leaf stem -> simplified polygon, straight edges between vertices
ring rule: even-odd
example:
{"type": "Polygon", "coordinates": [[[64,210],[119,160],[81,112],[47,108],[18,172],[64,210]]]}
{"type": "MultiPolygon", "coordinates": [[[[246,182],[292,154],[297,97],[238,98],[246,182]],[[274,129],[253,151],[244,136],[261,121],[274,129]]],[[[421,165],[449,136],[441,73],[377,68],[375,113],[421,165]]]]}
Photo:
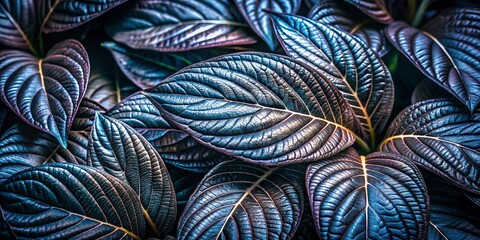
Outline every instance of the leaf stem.
{"type": "Polygon", "coordinates": [[[371,148],[370,147],[365,141],[355,134],[356,143],[359,145],[362,151],[360,152],[365,153],[369,153],[371,152],[371,148]]]}
{"type": "Polygon", "coordinates": [[[412,22],[412,26],[416,28],[418,28],[423,18],[423,16],[426,10],[430,3],[430,0],[422,0],[422,1],[418,9],[412,22]]]}
{"type": "Polygon", "coordinates": [[[407,12],[409,22],[412,22],[415,16],[415,13],[417,1],[415,0],[408,0],[408,14],[407,12]]]}

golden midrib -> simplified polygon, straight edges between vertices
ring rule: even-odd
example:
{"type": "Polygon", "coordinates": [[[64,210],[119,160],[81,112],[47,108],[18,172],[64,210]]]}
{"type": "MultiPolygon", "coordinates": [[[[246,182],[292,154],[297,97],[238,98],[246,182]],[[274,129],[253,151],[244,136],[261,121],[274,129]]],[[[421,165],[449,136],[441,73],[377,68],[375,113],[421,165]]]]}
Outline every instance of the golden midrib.
{"type": "Polygon", "coordinates": [[[368,211],[370,207],[369,203],[368,192],[368,181],[366,164],[366,160],[365,156],[360,156],[362,167],[364,179],[365,198],[365,211],[366,227],[365,231],[366,237],[367,240],[368,238],[368,230],[369,218],[368,211]]]}
{"type": "Polygon", "coordinates": [[[2,9],[9,19],[14,25],[15,27],[18,31],[24,40],[31,51],[36,55],[36,51],[34,47],[32,45],[30,41],[26,35],[25,34],[23,30],[17,23],[13,17],[10,14],[3,6],[4,5],[0,4],[0,8],[2,8],[2,9]]]}

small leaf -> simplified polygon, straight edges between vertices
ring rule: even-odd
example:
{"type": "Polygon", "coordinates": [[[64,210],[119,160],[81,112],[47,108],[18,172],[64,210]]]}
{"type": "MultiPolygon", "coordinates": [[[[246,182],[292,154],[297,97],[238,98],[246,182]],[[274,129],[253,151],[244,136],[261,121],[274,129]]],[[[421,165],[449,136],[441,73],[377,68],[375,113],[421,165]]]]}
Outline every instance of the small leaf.
{"type": "Polygon", "coordinates": [[[0,202],[6,219],[18,239],[47,237],[54,239],[64,238],[69,239],[74,238],[85,239],[113,238],[117,239],[128,238],[139,239],[143,238],[145,223],[142,214],[140,204],[134,192],[129,186],[110,175],[91,167],[67,163],[55,163],[41,166],[16,174],[0,185],[0,202]]]}
{"type": "Polygon", "coordinates": [[[129,126],[119,121],[109,117],[105,117],[97,112],[95,118],[95,122],[90,135],[88,149],[88,165],[94,166],[107,172],[130,185],[136,193],[142,204],[142,210],[151,228],[157,236],[165,237],[173,226],[176,215],[176,204],[174,187],[165,165],[159,155],[147,141],[142,136],[129,126]]]}
{"type": "Polygon", "coordinates": [[[393,105],[394,96],[393,83],[387,67],[377,55],[361,40],[344,32],[315,21],[302,17],[285,14],[271,13],[276,32],[284,49],[291,57],[311,65],[325,75],[338,88],[355,112],[355,116],[361,124],[360,134],[365,139],[370,141],[373,147],[376,134],[381,132],[389,118],[393,105]]]}
{"type": "Polygon", "coordinates": [[[354,121],[353,112],[344,99],[332,84],[321,75],[312,69],[304,66],[287,57],[272,54],[251,52],[224,56],[192,65],[167,79],[156,87],[145,93],[166,117],[178,127],[209,147],[249,162],[265,165],[282,165],[303,162],[313,161],[333,155],[353,144],[356,138],[352,130],[354,121]]]}
{"type": "Polygon", "coordinates": [[[36,36],[38,32],[36,6],[36,0],[4,0],[0,2],[0,27],[1,31],[0,38],[0,43],[4,44],[10,47],[25,49],[30,49],[35,55],[35,49],[33,45],[36,36]]]}
{"type": "Polygon", "coordinates": [[[299,9],[301,4],[301,0],[234,0],[235,3],[245,19],[250,26],[267,44],[271,51],[275,50],[278,44],[277,40],[275,37],[272,25],[267,15],[263,10],[267,10],[286,13],[296,14],[299,9]]]}
{"type": "Polygon", "coordinates": [[[300,222],[303,210],[303,171],[298,170],[294,167],[276,167],[271,169],[234,160],[219,164],[206,175],[191,197],[180,220],[177,235],[177,239],[245,239],[249,238],[256,239],[288,239],[293,236],[300,222]]]}
{"type": "Polygon", "coordinates": [[[89,63],[87,53],[81,44],[74,40],[67,40],[57,44],[49,51],[44,59],[39,59],[25,52],[16,50],[5,50],[0,52],[0,96],[7,106],[28,124],[55,137],[64,149],[67,144],[67,135],[80,102],[84,95],[89,75],[89,63]]]}
{"type": "Polygon", "coordinates": [[[471,37],[467,38],[462,34],[448,34],[449,40],[444,37],[438,38],[428,32],[419,30],[409,26],[403,22],[394,22],[387,27],[386,31],[387,37],[393,45],[411,61],[423,74],[463,102],[472,112],[480,101],[480,65],[480,61],[474,59],[480,59],[480,52],[477,45],[477,37],[471,37]],[[467,49],[468,53],[458,50],[457,49],[467,49]],[[449,43],[444,46],[443,42],[449,43]]]}
{"type": "Polygon", "coordinates": [[[98,103],[85,97],[84,97],[81,102],[72,125],[71,127],[71,131],[89,131],[91,126],[93,125],[96,110],[97,111],[104,112],[107,110],[104,108],[98,103]]]}
{"type": "Polygon", "coordinates": [[[412,163],[398,155],[385,153],[374,153],[367,156],[359,156],[354,149],[349,149],[341,154],[310,165],[307,170],[306,182],[310,203],[319,237],[324,239],[423,239],[426,235],[428,224],[428,197],[425,186],[419,170],[412,163]]]}
{"type": "Polygon", "coordinates": [[[384,0],[343,0],[345,1],[352,4],[358,8],[360,10],[369,16],[374,20],[380,23],[387,24],[392,23],[393,19],[388,10],[386,4],[384,0]]]}
{"type": "Polygon", "coordinates": [[[428,79],[425,79],[420,82],[415,88],[412,94],[411,101],[412,105],[413,104],[427,100],[432,99],[450,97],[449,93],[439,86],[428,79]]]}
{"type": "Polygon", "coordinates": [[[198,172],[206,172],[219,163],[229,158],[228,156],[211,149],[204,146],[184,132],[169,123],[147,97],[143,94],[134,94],[121,102],[107,112],[106,115],[122,121],[138,131],[141,135],[147,139],[159,153],[164,161],[169,164],[189,171],[198,172]]]}
{"type": "Polygon", "coordinates": [[[386,135],[386,138],[380,146],[383,151],[398,153],[412,159],[415,163],[444,178],[457,186],[469,191],[480,193],[480,148],[480,111],[476,110],[472,115],[465,107],[454,101],[449,99],[433,99],[414,104],[403,111],[392,122],[386,135]]]}
{"type": "Polygon", "coordinates": [[[255,39],[246,32],[246,24],[242,22],[241,17],[237,15],[236,9],[231,7],[233,3],[229,0],[198,0],[194,1],[188,0],[165,1],[147,0],[140,0],[137,4],[112,26],[107,28],[109,34],[115,41],[123,43],[133,48],[144,49],[166,52],[188,51],[188,50],[221,46],[251,44],[255,43],[255,39]]]}

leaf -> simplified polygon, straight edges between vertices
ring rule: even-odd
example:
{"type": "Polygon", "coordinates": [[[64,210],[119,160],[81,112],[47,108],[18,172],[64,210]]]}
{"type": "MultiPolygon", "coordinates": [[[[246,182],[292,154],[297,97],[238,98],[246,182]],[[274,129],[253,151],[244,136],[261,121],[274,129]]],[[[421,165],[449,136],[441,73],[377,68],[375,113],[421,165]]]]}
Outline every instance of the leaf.
{"type": "Polygon", "coordinates": [[[13,48],[30,49],[35,55],[34,41],[38,32],[36,8],[35,7],[35,0],[4,0],[0,2],[0,43],[1,43],[13,48]]]}
{"type": "Polygon", "coordinates": [[[145,92],[163,115],[173,122],[176,126],[207,146],[227,154],[252,163],[271,166],[313,161],[333,155],[353,144],[355,140],[355,134],[351,131],[354,120],[353,112],[335,87],[314,70],[304,66],[287,57],[272,54],[250,52],[223,56],[190,66],[165,80],[155,88],[145,92]]]}
{"type": "Polygon", "coordinates": [[[351,34],[361,39],[380,56],[385,55],[389,49],[382,29],[384,28],[382,25],[374,22],[368,17],[361,13],[350,4],[335,0],[326,0],[319,3],[312,8],[309,13],[308,18],[328,26],[334,27],[338,29],[351,34]]]}
{"type": "Polygon", "coordinates": [[[480,206],[480,194],[476,194],[469,192],[465,192],[467,191],[463,192],[464,194],[470,201],[478,206],[480,206]]]}
{"type": "Polygon", "coordinates": [[[195,190],[197,186],[201,181],[204,175],[204,174],[195,173],[189,172],[179,168],[173,167],[168,169],[169,174],[172,179],[176,193],[177,205],[177,215],[180,216],[184,209],[188,201],[190,196],[192,195],[195,190]]]}
{"type": "Polygon", "coordinates": [[[476,239],[480,238],[480,211],[477,205],[470,202],[463,194],[461,190],[452,186],[446,182],[429,176],[426,179],[428,189],[430,197],[430,219],[428,233],[428,239],[431,240],[437,239],[442,240],[447,239],[476,239]]]}
{"type": "Polygon", "coordinates": [[[71,131],[89,131],[91,126],[93,125],[96,110],[97,111],[104,112],[107,110],[104,108],[98,103],[94,101],[84,97],[81,102],[77,112],[71,128],[71,131]]]}
{"type": "Polygon", "coordinates": [[[419,171],[414,164],[398,155],[378,152],[366,156],[359,156],[355,150],[350,149],[338,155],[310,165],[307,170],[306,179],[306,185],[318,235],[322,239],[424,239],[428,225],[428,197],[424,182],[419,171]]]}
{"type": "Polygon", "coordinates": [[[89,63],[87,53],[81,44],[75,40],[66,40],[55,45],[47,54],[45,58],[39,59],[27,53],[16,50],[5,50],[0,52],[0,96],[6,105],[24,121],[34,127],[55,137],[62,147],[66,149],[68,132],[73,120],[73,118],[84,95],[89,75],[89,63]]]}
{"type": "Polygon", "coordinates": [[[143,49],[147,49],[164,52],[173,52],[221,46],[251,44],[255,43],[255,39],[246,32],[246,26],[231,5],[234,4],[228,0],[199,0],[195,1],[185,0],[170,1],[162,0],[140,0],[135,6],[113,25],[107,28],[109,35],[116,41],[127,45],[132,48],[143,49]]]}
{"type": "Polygon", "coordinates": [[[17,239],[13,236],[15,236],[11,230],[10,226],[9,225],[4,218],[3,210],[2,209],[1,204],[0,207],[0,238],[3,239],[17,239]]]}
{"type": "Polygon", "coordinates": [[[303,210],[303,172],[293,167],[276,167],[271,169],[238,161],[228,161],[218,165],[206,175],[191,197],[180,220],[176,239],[244,239],[248,238],[257,239],[288,239],[293,236],[300,222],[303,210]]]}
{"type": "Polygon", "coordinates": [[[15,234],[19,238],[41,238],[46,237],[55,239],[64,238],[68,239],[72,238],[85,239],[112,238],[118,239],[125,238],[142,239],[145,227],[145,223],[141,211],[140,204],[134,192],[128,185],[105,173],[91,167],[67,163],[56,163],[41,166],[16,174],[0,185],[0,203],[4,211],[5,217],[15,234]]]}
{"type": "Polygon", "coordinates": [[[441,42],[445,41],[425,31],[415,29],[402,22],[394,22],[387,27],[386,31],[387,37],[393,45],[411,61],[423,74],[446,90],[451,94],[461,101],[471,110],[472,112],[480,101],[480,69],[476,63],[480,64],[480,61],[473,60],[480,58],[480,51],[475,48],[480,46],[474,39],[475,45],[471,42],[467,41],[462,34],[451,34],[448,46],[441,42]],[[467,57],[469,62],[465,63],[465,57],[458,54],[464,50],[454,50],[459,48],[468,49],[467,57]]]}
{"type": "Polygon", "coordinates": [[[476,110],[472,115],[465,107],[450,99],[432,99],[415,104],[402,111],[392,122],[386,134],[386,139],[379,145],[382,151],[394,152],[408,157],[417,164],[441,177],[446,179],[453,184],[468,191],[480,193],[480,180],[478,176],[480,172],[480,133],[480,111],[476,110]]]}
{"type": "Polygon", "coordinates": [[[47,33],[65,31],[74,28],[100,16],[107,11],[127,1],[128,0],[79,0],[73,1],[51,0],[40,0],[38,4],[40,5],[40,14],[43,20],[41,28],[41,31],[47,33]]]}
{"type": "Polygon", "coordinates": [[[355,6],[364,13],[371,17],[374,20],[380,23],[387,24],[388,24],[394,21],[387,8],[386,4],[384,0],[343,0],[354,5],[355,6]]]}
{"type": "Polygon", "coordinates": [[[281,12],[294,14],[298,12],[301,4],[301,0],[234,0],[235,3],[245,19],[250,26],[256,33],[261,38],[265,41],[271,51],[275,50],[278,44],[277,40],[274,34],[272,24],[266,13],[263,11],[264,9],[277,12],[281,12]]]}
{"type": "Polygon", "coordinates": [[[98,111],[95,117],[95,122],[90,135],[88,147],[88,165],[94,166],[107,172],[130,185],[133,189],[140,200],[142,205],[142,211],[146,218],[149,225],[156,235],[164,237],[168,233],[175,223],[176,211],[176,201],[174,188],[165,165],[159,155],[147,141],[142,136],[129,126],[119,121],[109,117],[103,117],[98,111]]]}
{"type": "Polygon", "coordinates": [[[360,134],[365,139],[370,141],[373,147],[376,134],[381,132],[387,122],[393,106],[394,95],[393,82],[387,67],[375,53],[374,51],[367,47],[363,41],[346,33],[320,23],[302,17],[285,14],[271,13],[276,32],[283,47],[289,56],[306,63],[321,71],[340,91],[355,112],[355,116],[361,124],[360,134]]]}
{"type": "Polygon", "coordinates": [[[445,91],[445,90],[428,79],[425,79],[420,82],[415,88],[412,94],[411,101],[412,105],[413,104],[430,99],[441,98],[450,97],[449,93],[445,91]]]}
{"type": "Polygon", "coordinates": [[[134,94],[121,102],[107,112],[106,115],[124,122],[136,130],[151,143],[161,156],[164,162],[180,168],[195,172],[206,172],[219,163],[229,158],[229,157],[216,151],[202,145],[186,133],[180,130],[165,119],[159,111],[144,94],[134,94]]]}

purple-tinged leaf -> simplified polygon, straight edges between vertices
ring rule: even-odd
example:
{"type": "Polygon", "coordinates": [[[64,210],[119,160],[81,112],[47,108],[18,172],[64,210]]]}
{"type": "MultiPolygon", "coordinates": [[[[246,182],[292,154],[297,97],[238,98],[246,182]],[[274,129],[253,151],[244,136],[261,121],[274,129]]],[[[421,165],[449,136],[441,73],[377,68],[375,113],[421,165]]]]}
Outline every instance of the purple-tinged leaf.
{"type": "Polygon", "coordinates": [[[318,72],[287,57],[273,54],[249,52],[223,56],[192,65],[165,80],[155,88],[144,92],[159,109],[161,113],[179,128],[207,146],[227,154],[252,163],[271,166],[313,161],[336,154],[354,143],[355,139],[362,141],[350,129],[354,128],[354,113],[337,89],[318,72]]]}
{"type": "Polygon", "coordinates": [[[160,156],[150,144],[137,132],[132,128],[122,122],[109,117],[105,117],[97,112],[94,125],[91,131],[88,147],[88,165],[93,166],[107,172],[130,185],[133,189],[140,200],[142,205],[142,210],[150,228],[157,237],[165,237],[174,226],[176,215],[176,201],[174,188],[166,167],[160,156]]]}
{"type": "Polygon", "coordinates": [[[194,1],[188,0],[166,1],[168,0],[140,0],[137,4],[112,26],[107,28],[108,32],[115,41],[126,44],[130,47],[140,49],[147,49],[164,52],[169,52],[188,51],[188,50],[221,46],[252,44],[257,41],[246,32],[248,28],[236,11],[232,4],[231,0],[198,0],[194,1]]]}
{"type": "Polygon", "coordinates": [[[390,14],[386,4],[384,0],[343,0],[354,5],[355,6],[364,13],[369,16],[374,20],[380,23],[387,24],[388,24],[394,21],[394,20],[390,14]]]}
{"type": "Polygon", "coordinates": [[[16,50],[5,50],[0,52],[0,96],[7,106],[28,124],[55,137],[64,149],[67,144],[67,135],[81,100],[84,95],[89,75],[89,62],[87,53],[81,44],[74,40],[67,40],[55,45],[47,54],[45,58],[39,59],[25,52],[16,50]]]}
{"type": "Polygon", "coordinates": [[[41,31],[47,33],[64,31],[76,27],[102,15],[104,13],[112,8],[117,6],[127,1],[128,0],[77,0],[73,1],[53,0],[35,0],[39,6],[36,7],[39,9],[42,22],[41,31]]]}
{"type": "Polygon", "coordinates": [[[263,10],[268,10],[278,12],[296,14],[299,9],[301,4],[301,0],[233,0],[242,14],[246,21],[250,26],[256,33],[261,38],[266,42],[271,51],[275,50],[278,44],[278,42],[275,36],[273,28],[271,21],[267,15],[263,10]]]}
{"type": "Polygon", "coordinates": [[[36,10],[36,0],[2,0],[0,3],[0,43],[4,44],[10,47],[25,49],[29,49],[35,54],[34,42],[38,32],[37,15],[36,10]]]}
{"type": "Polygon", "coordinates": [[[472,114],[463,106],[452,99],[433,99],[414,104],[403,111],[393,120],[386,135],[386,139],[380,144],[380,150],[397,153],[405,156],[424,168],[447,180],[453,184],[468,191],[480,193],[480,112],[477,108],[472,114]]]}
{"type": "Polygon", "coordinates": [[[191,197],[179,222],[177,236],[178,240],[191,239],[291,239],[299,225],[303,210],[303,197],[304,171],[293,166],[268,168],[234,160],[222,163],[213,168],[203,179],[191,197]]]}
{"type": "Polygon", "coordinates": [[[327,0],[319,3],[312,8],[308,16],[309,19],[316,21],[328,26],[334,27],[343,31],[351,34],[361,39],[371,48],[381,56],[385,55],[389,49],[386,39],[383,32],[383,25],[376,23],[349,4],[336,0],[327,0]]]}
{"type": "Polygon", "coordinates": [[[124,100],[108,111],[106,115],[124,122],[139,132],[144,137],[148,140],[159,153],[164,161],[169,164],[189,171],[198,172],[206,172],[219,163],[229,158],[228,156],[204,146],[184,132],[180,130],[165,119],[160,112],[144,94],[135,94],[124,100]]]}
{"type": "Polygon", "coordinates": [[[93,125],[96,110],[97,111],[104,112],[107,110],[104,108],[98,103],[85,97],[84,97],[81,102],[77,112],[75,118],[71,127],[71,131],[89,131],[91,126],[93,125]]]}
{"type": "Polygon", "coordinates": [[[18,239],[48,238],[57,239],[135,239],[139,240],[144,238],[145,226],[145,220],[142,215],[140,203],[133,190],[125,183],[106,173],[92,167],[68,163],[54,163],[40,166],[21,172],[13,176],[6,181],[0,184],[0,202],[6,219],[18,239]]]}
{"type": "Polygon", "coordinates": [[[372,49],[368,48],[362,40],[336,29],[303,17],[285,14],[271,13],[276,32],[283,47],[289,56],[312,66],[324,75],[337,87],[353,109],[358,122],[361,127],[359,133],[365,140],[369,140],[373,147],[377,132],[381,132],[389,118],[393,105],[394,95],[393,82],[387,67],[372,49]]]}
{"type": "Polygon", "coordinates": [[[413,163],[399,155],[379,152],[364,156],[360,156],[353,148],[333,157],[312,164],[308,167],[306,177],[306,185],[318,235],[322,239],[422,239],[426,236],[428,224],[428,195],[420,172],[413,163]]]}
{"type": "MultiPolygon", "coordinates": [[[[480,54],[479,45],[477,40],[478,34],[474,37],[461,33],[447,33],[449,39],[445,36],[436,37],[430,33],[413,28],[402,22],[394,22],[387,27],[386,32],[387,36],[391,43],[413,63],[423,74],[446,90],[462,102],[472,111],[473,111],[480,101],[480,54]]],[[[471,29],[472,32],[480,32],[480,30],[471,29]]],[[[459,29],[457,30],[470,32],[471,31],[459,29]]],[[[480,24],[480,20],[477,24],[480,24]]]]}
{"type": "Polygon", "coordinates": [[[450,97],[449,93],[439,86],[428,79],[425,79],[420,82],[415,88],[412,94],[411,99],[411,103],[413,104],[427,100],[432,99],[450,97]]]}

